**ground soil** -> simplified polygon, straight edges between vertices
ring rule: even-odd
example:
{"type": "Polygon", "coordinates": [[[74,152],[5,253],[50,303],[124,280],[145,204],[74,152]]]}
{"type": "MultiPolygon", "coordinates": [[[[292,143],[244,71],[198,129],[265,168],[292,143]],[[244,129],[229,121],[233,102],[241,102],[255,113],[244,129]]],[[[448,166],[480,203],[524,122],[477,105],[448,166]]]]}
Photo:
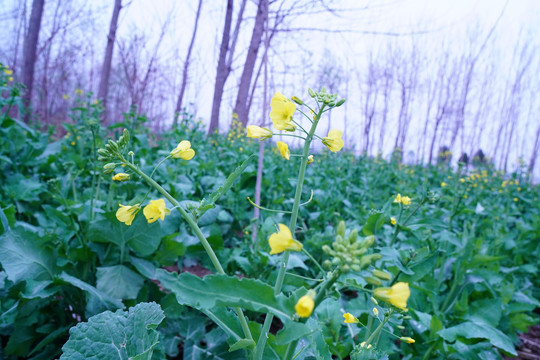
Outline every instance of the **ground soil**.
{"type": "Polygon", "coordinates": [[[518,356],[519,357],[505,358],[505,360],[540,360],[540,325],[536,325],[531,327],[527,333],[519,334],[521,345],[517,348],[518,356]]]}

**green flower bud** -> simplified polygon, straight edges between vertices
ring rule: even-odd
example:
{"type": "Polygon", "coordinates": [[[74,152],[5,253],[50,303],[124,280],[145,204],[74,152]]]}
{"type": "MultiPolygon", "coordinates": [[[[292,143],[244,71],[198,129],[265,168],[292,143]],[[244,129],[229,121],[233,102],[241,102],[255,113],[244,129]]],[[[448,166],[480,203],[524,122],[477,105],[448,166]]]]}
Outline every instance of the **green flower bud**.
{"type": "Polygon", "coordinates": [[[381,281],[379,279],[372,277],[368,276],[366,277],[365,278],[366,282],[373,285],[378,286],[382,285],[381,281]]]}
{"type": "Polygon", "coordinates": [[[372,274],[376,277],[383,280],[389,280],[393,277],[391,275],[383,271],[376,269],[372,271],[372,274]]]}
{"type": "Polygon", "coordinates": [[[338,101],[335,105],[335,107],[339,107],[339,106],[343,105],[343,104],[346,100],[347,99],[342,99],[338,101]]]}
{"type": "Polygon", "coordinates": [[[332,268],[332,264],[330,260],[325,260],[322,265],[323,267],[324,268],[328,270],[332,268]]]}
{"type": "Polygon", "coordinates": [[[310,88],[308,88],[308,94],[313,98],[316,96],[315,92],[310,88]]]}
{"type": "Polygon", "coordinates": [[[355,244],[357,240],[358,236],[358,231],[355,229],[349,233],[349,234],[348,238],[351,244],[355,244]]]}
{"type": "Polygon", "coordinates": [[[338,232],[336,233],[342,237],[345,237],[345,232],[346,228],[345,223],[344,221],[340,221],[338,224],[336,232],[338,232]]]}
{"type": "Polygon", "coordinates": [[[325,245],[324,244],[321,248],[326,254],[330,254],[331,250],[332,251],[330,247],[331,246],[325,245]]]}
{"type": "Polygon", "coordinates": [[[299,105],[303,105],[303,101],[298,98],[299,97],[294,96],[293,95],[292,100],[299,105]]]}
{"type": "Polygon", "coordinates": [[[370,298],[370,299],[374,305],[378,305],[378,301],[373,297],[370,298]]]}

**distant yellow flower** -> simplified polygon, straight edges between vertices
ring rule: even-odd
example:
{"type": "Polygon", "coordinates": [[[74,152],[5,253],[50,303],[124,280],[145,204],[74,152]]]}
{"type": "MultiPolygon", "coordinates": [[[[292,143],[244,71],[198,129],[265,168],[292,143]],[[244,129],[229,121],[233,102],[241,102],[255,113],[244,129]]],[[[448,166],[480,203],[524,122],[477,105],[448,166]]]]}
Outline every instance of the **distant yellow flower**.
{"type": "Polygon", "coordinates": [[[326,145],[332,152],[336,152],[340,151],[343,147],[344,146],[344,142],[342,139],[342,131],[335,129],[331,129],[329,132],[327,137],[324,137],[322,141],[324,145],[326,145]]]}
{"type": "Polygon", "coordinates": [[[130,176],[129,174],[123,173],[116,173],[112,178],[112,180],[117,181],[124,181],[129,180],[130,176]]]}
{"type": "Polygon", "coordinates": [[[396,221],[395,217],[391,217],[390,220],[390,221],[392,225],[396,225],[397,221],[396,221]]]}
{"type": "Polygon", "coordinates": [[[459,180],[462,184],[463,182],[464,184],[465,180],[464,178],[460,178],[459,180]]]}
{"type": "Polygon", "coordinates": [[[364,341],[360,343],[360,347],[363,348],[365,347],[368,349],[372,347],[372,345],[370,344],[367,345],[367,348],[366,345],[366,341],[364,341]]]}
{"type": "Polygon", "coordinates": [[[388,302],[396,307],[401,309],[407,312],[407,301],[410,296],[410,292],[408,283],[403,282],[399,282],[388,288],[389,287],[376,288],[374,291],[374,297],[378,298],[384,301],[388,302]]]}
{"type": "Polygon", "coordinates": [[[140,210],[140,204],[138,204],[131,206],[125,206],[121,204],[119,204],[120,208],[118,209],[116,213],[116,217],[119,221],[124,223],[129,226],[130,225],[131,225],[133,220],[135,216],[140,210]]]}
{"type": "Polygon", "coordinates": [[[75,146],[76,144],[75,140],[74,142],[73,140],[70,144],[72,145],[70,146],[75,146]]]}
{"type": "Polygon", "coordinates": [[[518,198],[516,197],[514,197],[513,200],[514,202],[518,202],[518,198]]]}
{"type": "Polygon", "coordinates": [[[279,232],[271,234],[269,238],[269,244],[271,249],[270,254],[277,254],[288,250],[291,251],[301,251],[303,246],[301,243],[294,239],[290,230],[287,226],[283,224],[279,224],[279,232]]]}
{"type": "Polygon", "coordinates": [[[11,82],[14,80],[13,77],[9,76],[11,77],[8,77],[8,81],[11,82]]]}
{"type": "Polygon", "coordinates": [[[150,203],[143,208],[143,213],[149,223],[153,223],[158,219],[164,220],[165,216],[170,214],[170,210],[166,208],[164,199],[160,199],[156,200],[150,200],[150,203]]]}
{"type": "Polygon", "coordinates": [[[379,313],[378,309],[374,307],[372,310],[375,317],[378,317],[379,313]]]}
{"type": "Polygon", "coordinates": [[[411,201],[411,198],[407,196],[403,196],[402,198],[401,194],[398,193],[393,202],[396,203],[400,203],[404,205],[410,205],[411,201]]]}
{"type": "Polygon", "coordinates": [[[444,182],[441,182],[441,187],[445,187],[448,185],[444,182]]]}
{"type": "Polygon", "coordinates": [[[295,306],[295,310],[297,315],[302,318],[306,318],[310,316],[313,310],[315,305],[313,297],[314,297],[314,293],[311,289],[307,294],[301,297],[298,301],[295,306]]]}
{"type": "Polygon", "coordinates": [[[262,140],[273,137],[272,136],[272,131],[266,128],[262,128],[258,126],[252,125],[248,125],[247,128],[247,137],[252,138],[259,138],[262,140]]]}
{"type": "Polygon", "coordinates": [[[75,89],[74,93],[77,95],[83,95],[84,93],[82,89],[76,88],[78,89],[75,89]]]}
{"type": "Polygon", "coordinates": [[[273,123],[273,125],[277,130],[294,131],[296,128],[292,122],[292,118],[294,113],[296,109],[296,105],[282,94],[280,92],[276,92],[271,101],[271,108],[270,117],[273,123]]]}
{"type": "Polygon", "coordinates": [[[69,100],[70,98],[71,97],[67,94],[64,94],[63,97],[64,100],[69,100]]]}
{"type": "Polygon", "coordinates": [[[307,164],[311,164],[314,160],[314,156],[313,155],[309,155],[307,160],[307,164]]]}
{"type": "Polygon", "coordinates": [[[4,69],[4,73],[7,75],[11,75],[13,74],[13,70],[9,69],[5,68],[7,69],[4,69]]]}
{"type": "Polygon", "coordinates": [[[289,161],[290,158],[290,152],[287,144],[283,142],[279,141],[276,144],[279,151],[282,157],[289,161]]]}
{"type": "Polygon", "coordinates": [[[411,344],[416,342],[415,341],[413,338],[407,337],[400,337],[400,340],[403,342],[411,344]]]}
{"type": "Polygon", "coordinates": [[[344,313],[346,314],[343,314],[344,319],[344,323],[348,323],[352,324],[355,323],[359,323],[359,321],[356,317],[349,313],[344,313]]]}
{"type": "Polygon", "coordinates": [[[195,153],[195,151],[191,148],[191,144],[188,140],[184,140],[179,143],[175,149],[170,152],[170,154],[174,159],[180,158],[186,160],[190,160],[194,157],[195,153]]]}

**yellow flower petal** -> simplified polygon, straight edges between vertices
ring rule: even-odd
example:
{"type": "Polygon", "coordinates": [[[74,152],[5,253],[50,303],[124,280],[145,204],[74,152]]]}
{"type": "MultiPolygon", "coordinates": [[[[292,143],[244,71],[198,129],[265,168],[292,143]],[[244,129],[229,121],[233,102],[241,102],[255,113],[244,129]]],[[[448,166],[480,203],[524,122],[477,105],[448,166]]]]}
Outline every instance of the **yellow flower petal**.
{"type": "Polygon", "coordinates": [[[349,313],[344,313],[346,314],[343,314],[344,319],[344,323],[359,323],[359,321],[356,317],[349,313]]]}
{"type": "Polygon", "coordinates": [[[143,208],[143,213],[148,222],[148,223],[152,223],[159,219],[164,220],[165,216],[170,214],[170,210],[166,208],[164,199],[159,199],[157,200],[151,200],[149,204],[143,208]]]}
{"type": "Polygon", "coordinates": [[[386,302],[388,302],[394,306],[403,310],[407,312],[407,301],[410,296],[410,292],[408,283],[402,282],[398,282],[390,288],[386,287],[380,288],[376,288],[374,291],[374,297],[378,298],[386,302]]]}
{"type": "Polygon", "coordinates": [[[315,303],[311,295],[307,293],[307,295],[302,296],[298,301],[295,306],[295,309],[296,313],[299,317],[306,318],[310,316],[314,308],[315,303]]]}
{"type": "Polygon", "coordinates": [[[133,219],[140,209],[140,208],[139,204],[138,204],[131,206],[126,206],[119,204],[120,208],[118,209],[116,213],[116,217],[119,221],[124,223],[128,226],[132,224],[133,219]]]}
{"type": "Polygon", "coordinates": [[[129,174],[123,173],[116,173],[112,178],[112,180],[117,181],[124,181],[129,180],[130,176],[129,174]]]}
{"type": "Polygon", "coordinates": [[[392,225],[396,225],[397,222],[395,218],[393,216],[392,218],[391,216],[390,221],[392,225]]]}
{"type": "Polygon", "coordinates": [[[407,337],[400,337],[401,342],[402,341],[410,344],[415,343],[415,340],[413,338],[407,337]]]}
{"type": "Polygon", "coordinates": [[[410,205],[411,203],[411,198],[407,196],[403,196],[405,197],[402,197],[401,201],[403,205],[410,205]]]}
{"type": "Polygon", "coordinates": [[[342,139],[342,131],[335,129],[331,129],[328,134],[328,136],[323,138],[323,144],[327,146],[332,152],[336,152],[340,151],[343,147],[344,146],[344,142],[342,139]]]}
{"type": "Polygon", "coordinates": [[[294,113],[296,109],[296,105],[282,94],[280,92],[276,92],[271,101],[271,108],[270,117],[273,123],[273,125],[277,130],[294,131],[296,128],[292,122],[292,118],[294,113]]]}
{"type": "Polygon", "coordinates": [[[259,138],[262,140],[273,137],[272,136],[272,131],[266,128],[262,128],[258,126],[252,125],[248,125],[246,129],[247,129],[247,137],[252,138],[259,138]]]}
{"type": "Polygon", "coordinates": [[[279,224],[279,232],[271,234],[269,238],[269,244],[271,249],[270,253],[271,255],[280,253],[288,250],[291,251],[301,251],[303,246],[300,242],[294,240],[291,232],[287,226],[283,224],[279,224]]]}
{"type": "Polygon", "coordinates": [[[287,160],[291,159],[290,158],[290,152],[287,144],[283,142],[279,141],[276,144],[278,149],[280,152],[281,156],[287,160]]]}
{"type": "Polygon", "coordinates": [[[186,160],[190,160],[194,157],[195,153],[195,151],[191,148],[191,144],[188,140],[183,140],[178,144],[176,148],[171,151],[170,154],[173,158],[180,158],[186,160]]]}

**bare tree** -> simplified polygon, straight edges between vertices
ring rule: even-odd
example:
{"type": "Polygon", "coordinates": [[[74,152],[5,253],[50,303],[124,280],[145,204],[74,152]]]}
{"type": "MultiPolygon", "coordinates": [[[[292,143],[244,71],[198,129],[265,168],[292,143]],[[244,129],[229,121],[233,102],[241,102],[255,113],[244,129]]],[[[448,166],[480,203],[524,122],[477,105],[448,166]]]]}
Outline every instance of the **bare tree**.
{"type": "Polygon", "coordinates": [[[111,70],[113,55],[114,46],[116,38],[116,30],[117,32],[119,14],[122,7],[122,0],[115,0],[112,17],[111,19],[107,41],[104,59],[101,74],[98,93],[98,98],[102,99],[104,107],[106,108],[107,99],[109,87],[109,81],[111,70]]]}
{"type": "Polygon", "coordinates": [[[234,111],[238,116],[239,121],[245,126],[248,120],[248,97],[255,65],[260,44],[264,30],[264,20],[268,11],[268,0],[259,0],[258,6],[251,39],[239,84],[234,111]]]}
{"type": "Polygon", "coordinates": [[[182,82],[175,109],[173,127],[176,127],[178,123],[178,116],[182,108],[182,104],[184,95],[188,80],[188,73],[190,62],[190,60],[198,28],[198,25],[202,7],[203,0],[199,0],[195,20],[194,27],[191,40],[188,49],[184,63],[182,75],[182,82]]]}
{"type": "Polygon", "coordinates": [[[228,0],[227,4],[225,22],[220,49],[213,96],[211,117],[208,132],[209,135],[219,128],[219,117],[224,87],[227,79],[231,71],[231,67],[238,37],[240,32],[240,27],[247,0],[242,0],[241,6],[237,18],[235,28],[231,37],[230,31],[232,24],[233,0],[228,0]]]}
{"type": "MultiPolygon", "coordinates": [[[[33,0],[32,4],[32,8],[28,30],[24,43],[23,65],[22,78],[22,83],[26,86],[27,90],[25,93],[23,98],[26,106],[31,106],[32,89],[34,80],[34,75],[36,59],[36,53],[44,5],[44,0],[33,0]]],[[[24,115],[25,122],[28,122],[30,118],[30,113],[29,111],[24,115]]]]}

